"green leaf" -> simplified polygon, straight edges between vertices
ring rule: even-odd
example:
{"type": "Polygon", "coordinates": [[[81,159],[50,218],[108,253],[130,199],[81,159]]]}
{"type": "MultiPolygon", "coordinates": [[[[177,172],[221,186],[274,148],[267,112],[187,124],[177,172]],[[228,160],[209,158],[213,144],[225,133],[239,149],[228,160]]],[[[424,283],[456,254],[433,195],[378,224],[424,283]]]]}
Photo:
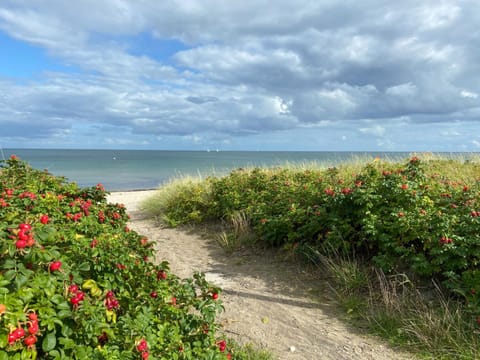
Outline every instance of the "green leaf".
{"type": "Polygon", "coordinates": [[[70,312],[70,306],[67,301],[64,301],[64,302],[57,304],[57,309],[62,310],[59,313],[63,311],[67,311],[70,312]]]}
{"type": "Polygon", "coordinates": [[[43,242],[49,239],[53,239],[54,236],[56,232],[56,230],[54,226],[47,225],[49,226],[45,226],[41,229],[36,231],[36,237],[42,242],[43,242]]]}
{"type": "Polygon", "coordinates": [[[65,302],[65,300],[63,296],[61,295],[57,294],[51,297],[51,301],[56,304],[59,304],[65,302]]]}
{"type": "Polygon", "coordinates": [[[83,272],[87,272],[90,271],[90,264],[86,262],[83,263],[78,266],[78,270],[83,272]]]}
{"type": "Polygon", "coordinates": [[[49,355],[49,356],[54,358],[55,359],[61,359],[61,354],[56,350],[54,350],[50,352],[49,355]]]}
{"type": "Polygon", "coordinates": [[[59,341],[63,346],[66,349],[71,349],[75,347],[75,343],[72,339],[64,338],[60,338],[59,341]]]}
{"type": "Polygon", "coordinates": [[[16,275],[16,270],[10,270],[6,272],[5,271],[4,276],[8,281],[13,280],[16,275]]]}
{"type": "Polygon", "coordinates": [[[0,360],[8,360],[8,358],[9,358],[7,353],[3,351],[0,351],[0,360]]]}
{"type": "Polygon", "coordinates": [[[26,284],[29,278],[29,276],[26,276],[22,274],[18,274],[15,279],[15,283],[17,287],[17,289],[19,289],[24,285],[26,284]]]}
{"type": "Polygon", "coordinates": [[[46,336],[43,340],[42,344],[42,348],[44,352],[48,352],[54,349],[56,345],[56,339],[55,332],[50,332],[50,333],[46,335],[46,336]]]}
{"type": "Polygon", "coordinates": [[[16,262],[14,260],[10,259],[6,259],[3,264],[2,267],[2,269],[11,269],[16,267],[16,262]]]}

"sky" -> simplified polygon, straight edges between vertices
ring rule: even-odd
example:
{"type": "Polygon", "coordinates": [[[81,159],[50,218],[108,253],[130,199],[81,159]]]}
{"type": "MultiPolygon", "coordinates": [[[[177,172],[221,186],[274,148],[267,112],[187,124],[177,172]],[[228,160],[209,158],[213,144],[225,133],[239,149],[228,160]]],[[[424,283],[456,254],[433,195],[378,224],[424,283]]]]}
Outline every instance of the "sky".
{"type": "Polygon", "coordinates": [[[79,0],[0,0],[0,148],[84,148],[107,149],[342,151],[480,151],[480,2],[476,0],[287,0],[197,0],[79,0]]]}

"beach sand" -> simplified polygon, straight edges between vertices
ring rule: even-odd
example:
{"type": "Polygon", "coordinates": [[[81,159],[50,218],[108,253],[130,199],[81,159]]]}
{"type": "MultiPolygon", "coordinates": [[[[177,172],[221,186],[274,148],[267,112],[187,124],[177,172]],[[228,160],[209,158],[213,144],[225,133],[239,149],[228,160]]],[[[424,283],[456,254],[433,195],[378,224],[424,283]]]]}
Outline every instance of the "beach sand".
{"type": "Polygon", "coordinates": [[[139,203],[155,191],[115,192],[109,195],[109,201],[115,203],[123,203],[131,217],[130,228],[154,241],[157,261],[169,260],[172,272],[183,278],[191,276],[194,271],[205,272],[208,280],[223,288],[221,296],[226,311],[219,316],[225,335],[242,343],[251,343],[270,350],[282,360],[314,360],[318,359],[347,360],[373,360],[412,359],[413,357],[393,350],[379,340],[359,334],[358,330],[350,328],[336,317],[325,281],[295,265],[287,263],[272,253],[255,254],[245,251],[228,256],[214,239],[214,234],[207,237],[198,229],[187,228],[177,229],[164,228],[153,220],[147,219],[139,208],[139,203]]]}

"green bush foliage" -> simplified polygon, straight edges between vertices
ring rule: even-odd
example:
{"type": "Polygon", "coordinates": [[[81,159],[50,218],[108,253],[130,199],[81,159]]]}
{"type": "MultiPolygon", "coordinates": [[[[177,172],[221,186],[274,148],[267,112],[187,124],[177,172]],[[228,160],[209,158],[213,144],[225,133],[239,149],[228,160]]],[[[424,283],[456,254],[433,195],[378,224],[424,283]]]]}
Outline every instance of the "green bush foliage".
{"type": "MultiPolygon", "coordinates": [[[[408,271],[422,277],[439,279],[454,293],[463,297],[475,321],[480,322],[480,254],[480,167],[476,162],[468,161],[434,159],[423,161],[416,156],[402,163],[383,162],[377,159],[361,167],[355,166],[355,173],[349,173],[349,167],[322,170],[264,169],[235,170],[225,177],[207,179],[206,196],[211,202],[203,216],[225,218],[236,212],[242,212],[247,215],[261,243],[271,246],[287,246],[299,249],[306,248],[355,255],[372,261],[385,271],[408,271]]],[[[166,213],[174,215],[178,224],[188,218],[187,214],[176,213],[177,209],[174,205],[166,213]]]]}
{"type": "Polygon", "coordinates": [[[219,289],[206,282],[204,276],[198,272],[193,278],[181,280],[169,271],[168,263],[154,264],[152,242],[126,227],[128,217],[122,205],[107,203],[105,191],[101,185],[84,189],[59,177],[32,168],[14,156],[2,164],[0,171],[0,359],[156,359],[222,359],[243,358],[232,353],[230,345],[217,334],[216,314],[222,309],[219,289]]]}

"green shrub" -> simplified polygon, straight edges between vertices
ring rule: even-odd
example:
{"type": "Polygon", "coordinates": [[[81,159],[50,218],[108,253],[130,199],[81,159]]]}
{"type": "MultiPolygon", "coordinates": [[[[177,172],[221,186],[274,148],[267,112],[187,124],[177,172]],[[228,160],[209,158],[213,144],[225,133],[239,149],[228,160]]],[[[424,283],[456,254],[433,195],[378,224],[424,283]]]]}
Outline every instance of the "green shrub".
{"type": "MultiPolygon", "coordinates": [[[[197,218],[212,217],[224,219],[239,211],[246,215],[259,240],[270,246],[284,246],[317,249],[325,254],[326,249],[335,253],[352,254],[372,261],[384,271],[407,271],[421,277],[439,279],[455,294],[463,297],[474,318],[480,315],[480,167],[477,162],[432,158],[423,161],[416,156],[402,163],[386,162],[378,160],[360,166],[319,169],[261,169],[237,170],[222,178],[210,178],[205,181],[210,192],[208,204],[197,218]]],[[[174,216],[178,221],[190,221],[189,210],[183,213],[181,204],[167,211],[166,217],[174,216]]],[[[185,194],[172,195],[181,203],[185,194]]]]}
{"type": "MultiPolygon", "coordinates": [[[[92,188],[82,189],[64,179],[33,169],[13,156],[0,168],[0,359],[146,359],[150,356],[156,359],[226,359],[232,357],[230,346],[217,335],[216,315],[223,307],[218,297],[219,289],[206,282],[203,275],[198,273],[191,279],[180,279],[169,271],[168,263],[154,264],[152,243],[126,226],[127,216],[122,205],[106,203],[106,193],[101,185],[92,188]]],[[[234,358],[244,358],[233,354],[234,358]]]]}

